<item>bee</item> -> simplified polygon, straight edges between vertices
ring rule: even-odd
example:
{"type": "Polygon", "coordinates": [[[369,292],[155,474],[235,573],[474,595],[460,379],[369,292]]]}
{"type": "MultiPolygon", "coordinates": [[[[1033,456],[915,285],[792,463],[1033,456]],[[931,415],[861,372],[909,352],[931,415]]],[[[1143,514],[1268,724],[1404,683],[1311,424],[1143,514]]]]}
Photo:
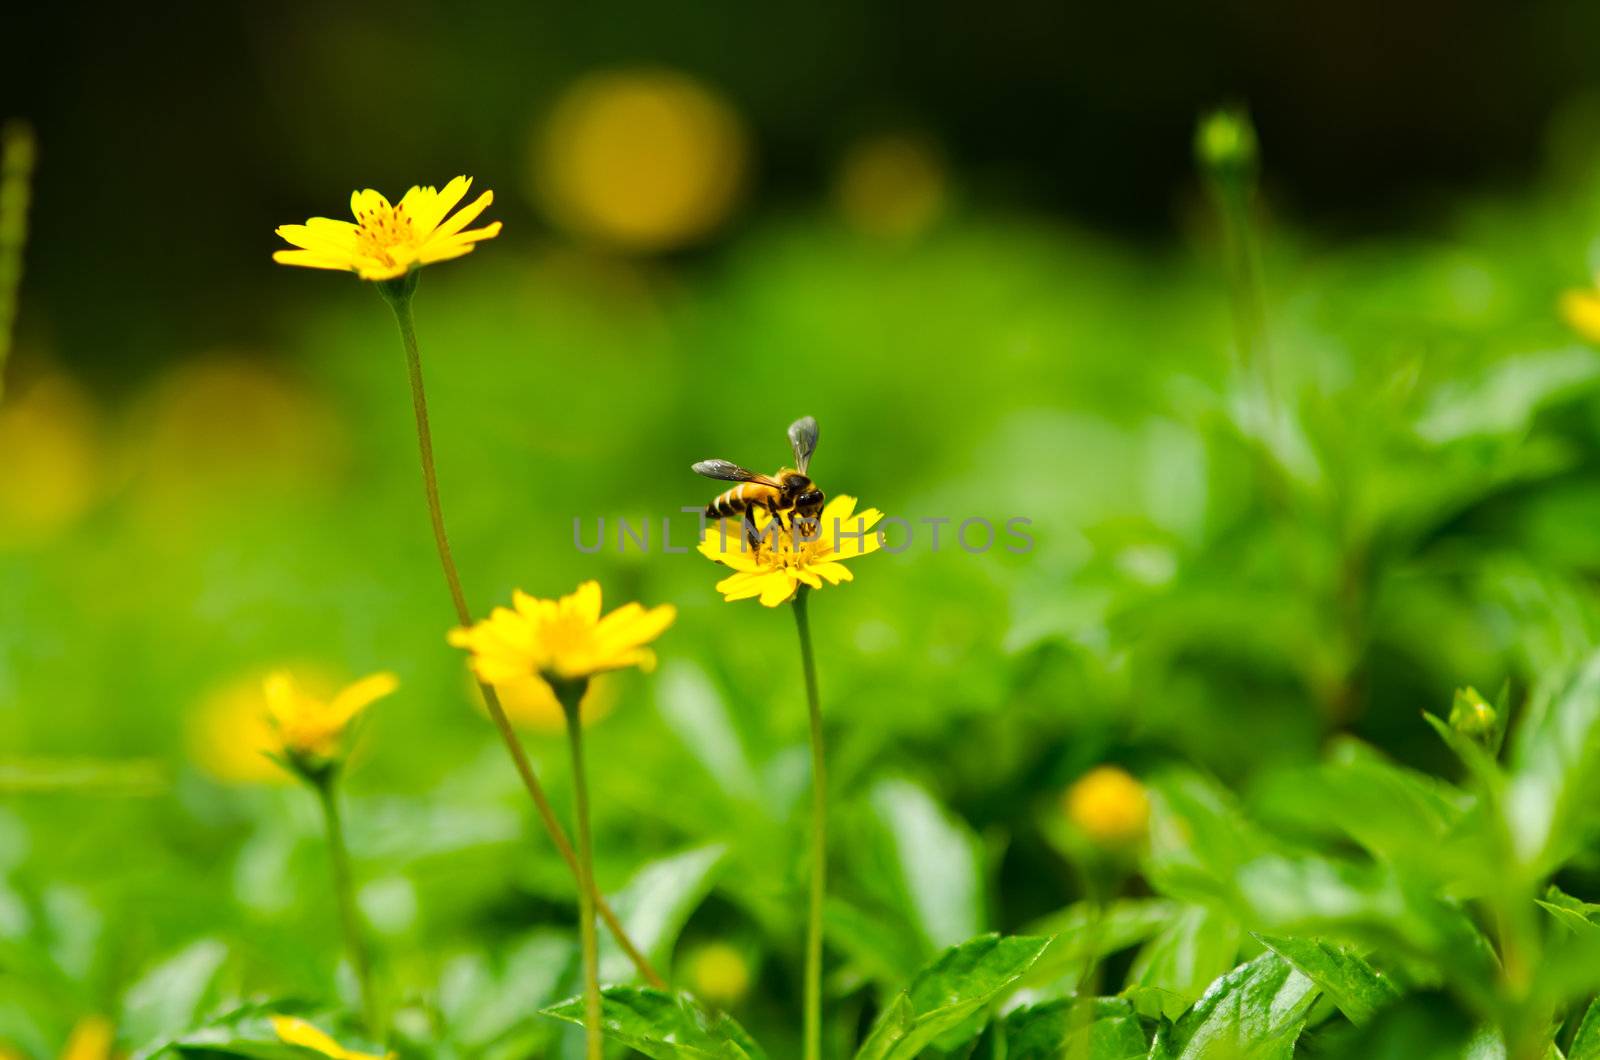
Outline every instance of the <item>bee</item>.
{"type": "Polygon", "coordinates": [[[704,510],[708,518],[728,518],[743,517],[746,534],[753,545],[758,540],[752,516],[754,509],[763,509],[779,521],[788,512],[791,527],[796,516],[813,527],[824,506],[825,495],[806,474],[818,440],[818,427],[814,418],[807,416],[794,422],[787,431],[795,462],[795,468],[782,468],[771,476],[756,473],[728,461],[715,459],[697,462],[691,467],[696,473],[711,478],[740,483],[712,500],[704,510]]]}

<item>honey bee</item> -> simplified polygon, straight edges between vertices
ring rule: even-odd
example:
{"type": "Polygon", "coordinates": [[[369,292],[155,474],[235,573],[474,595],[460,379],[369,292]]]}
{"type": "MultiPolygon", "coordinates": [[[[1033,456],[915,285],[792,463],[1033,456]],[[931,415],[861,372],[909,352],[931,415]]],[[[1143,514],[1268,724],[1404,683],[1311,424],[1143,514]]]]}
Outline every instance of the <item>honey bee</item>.
{"type": "Polygon", "coordinates": [[[752,516],[754,509],[763,509],[780,522],[788,512],[791,527],[796,516],[814,528],[824,506],[825,495],[806,474],[818,440],[818,428],[814,418],[807,416],[793,422],[787,432],[794,456],[795,468],[782,468],[771,476],[760,474],[724,460],[706,460],[693,464],[692,469],[701,476],[740,483],[721,494],[707,505],[705,513],[708,518],[743,518],[746,534],[753,545],[758,540],[752,516]]]}

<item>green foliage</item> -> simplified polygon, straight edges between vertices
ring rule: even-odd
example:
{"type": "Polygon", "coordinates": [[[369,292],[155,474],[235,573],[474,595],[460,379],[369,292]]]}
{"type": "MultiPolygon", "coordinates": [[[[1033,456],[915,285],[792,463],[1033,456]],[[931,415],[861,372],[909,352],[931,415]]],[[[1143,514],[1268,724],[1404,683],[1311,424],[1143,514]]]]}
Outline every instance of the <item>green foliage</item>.
{"type": "Polygon", "coordinates": [[[950,948],[925,968],[884,1008],[856,1055],[856,1060],[908,1060],[935,1043],[946,1052],[975,1037],[983,1027],[972,1018],[1017,984],[1044,952],[1050,940],[1033,937],[1005,937],[989,935],[950,948]]]}
{"type": "MultiPolygon", "coordinates": [[[[710,1013],[691,997],[645,988],[609,988],[603,992],[602,1016],[605,1035],[645,1055],[660,1060],[687,1057],[702,1060],[762,1060],[766,1056],[731,1016],[710,1013]]],[[[581,1025],[584,1019],[584,999],[578,996],[545,1010],[547,1015],[581,1025]]]]}

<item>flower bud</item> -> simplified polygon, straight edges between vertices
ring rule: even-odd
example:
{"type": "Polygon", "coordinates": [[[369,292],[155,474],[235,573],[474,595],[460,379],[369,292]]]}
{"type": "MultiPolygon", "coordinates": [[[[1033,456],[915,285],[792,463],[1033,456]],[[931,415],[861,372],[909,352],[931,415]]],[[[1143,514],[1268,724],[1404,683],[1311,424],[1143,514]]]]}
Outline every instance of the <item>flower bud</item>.
{"type": "Polygon", "coordinates": [[[720,1007],[728,1007],[736,1004],[746,996],[752,979],[749,962],[740,950],[726,942],[711,942],[699,947],[687,957],[686,966],[689,982],[694,993],[705,1001],[720,1007]]]}
{"type": "Polygon", "coordinates": [[[1467,687],[1456,691],[1448,720],[1449,726],[1455,731],[1494,752],[1498,750],[1504,734],[1504,725],[1500,712],[1473,688],[1467,687]]]}
{"type": "Polygon", "coordinates": [[[1197,160],[1204,171],[1218,179],[1230,181],[1253,176],[1258,160],[1258,142],[1252,122],[1244,108],[1231,107],[1217,110],[1203,117],[1196,128],[1195,148],[1197,160]]]}
{"type": "Polygon", "coordinates": [[[1121,847],[1129,845],[1143,837],[1148,825],[1150,807],[1149,798],[1143,784],[1117,766],[1103,765],[1091,770],[1074,783],[1063,798],[1068,819],[1092,841],[1104,847],[1121,847]]]}

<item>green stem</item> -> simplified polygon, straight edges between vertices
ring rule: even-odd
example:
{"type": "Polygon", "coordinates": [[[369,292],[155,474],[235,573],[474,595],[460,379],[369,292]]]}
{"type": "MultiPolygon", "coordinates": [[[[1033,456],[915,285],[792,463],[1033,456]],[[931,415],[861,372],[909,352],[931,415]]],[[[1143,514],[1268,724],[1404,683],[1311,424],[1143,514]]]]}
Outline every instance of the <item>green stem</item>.
{"type": "Polygon", "coordinates": [[[598,948],[595,920],[593,853],[587,781],[582,742],[581,703],[587,680],[555,686],[564,710],[570,746],[578,842],[580,935],[584,976],[586,1051],[587,1060],[601,1060],[603,1052],[598,948]]]}
{"type": "Polygon", "coordinates": [[[12,343],[18,292],[22,277],[32,173],[35,155],[35,142],[31,128],[22,121],[10,121],[0,128],[0,397],[4,392],[5,369],[12,343]]]}
{"type": "MultiPolygon", "coordinates": [[[[425,492],[436,549],[460,625],[467,626],[473,622],[447,536],[438,487],[429,416],[411,305],[419,273],[414,270],[402,278],[378,284],[380,291],[393,310],[405,350],[425,492]]],[[[487,711],[500,736],[548,834],[575,879],[581,876],[578,858],[547,797],[527,755],[492,685],[477,683],[487,711]]],[[[668,985],[630,938],[602,894],[594,893],[594,901],[611,934],[647,982],[660,990],[668,985]]]]}
{"type": "Polygon", "coordinates": [[[353,878],[336,791],[337,771],[331,769],[313,782],[323,813],[335,894],[346,949],[357,978],[367,1032],[380,1042],[386,1040],[386,1030],[373,983],[370,959],[364,939],[355,898],[353,878]]]}
{"type": "Polygon", "coordinates": [[[823,727],[814,656],[807,609],[808,587],[800,586],[794,599],[793,608],[799,639],[808,702],[813,794],[810,897],[806,938],[804,996],[804,1060],[821,1060],[821,976],[823,919],[827,866],[827,809],[823,727]]]}

